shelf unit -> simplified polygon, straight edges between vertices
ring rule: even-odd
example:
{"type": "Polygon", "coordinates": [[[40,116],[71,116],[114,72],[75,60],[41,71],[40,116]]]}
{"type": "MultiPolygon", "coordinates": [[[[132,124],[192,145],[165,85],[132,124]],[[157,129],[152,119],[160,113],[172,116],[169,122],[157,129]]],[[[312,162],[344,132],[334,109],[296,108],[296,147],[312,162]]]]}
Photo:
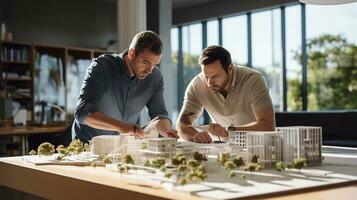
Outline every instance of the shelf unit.
{"type": "MultiPolygon", "coordinates": [[[[49,76],[56,76],[57,79],[63,80],[65,90],[63,95],[59,94],[59,98],[64,98],[64,104],[59,106],[67,111],[67,115],[72,116],[74,111],[73,106],[73,102],[78,100],[73,98],[74,95],[70,96],[66,95],[71,87],[72,91],[79,91],[81,84],[72,84],[67,88],[67,84],[70,84],[70,80],[67,80],[68,72],[67,71],[71,61],[87,59],[89,64],[84,68],[84,66],[81,67],[81,72],[83,73],[89,65],[92,59],[109,52],[104,50],[98,49],[82,48],[58,45],[38,44],[25,42],[11,41],[0,41],[0,96],[7,97],[11,97],[12,100],[20,103],[20,105],[28,110],[28,118],[27,124],[32,125],[37,125],[39,122],[35,120],[39,115],[37,106],[39,106],[40,102],[48,98],[48,94],[39,98],[39,95],[35,93],[37,88],[41,83],[38,83],[38,76],[42,69],[36,68],[39,56],[43,55],[47,55],[52,58],[58,58],[62,63],[62,76],[60,77],[51,71],[49,76]],[[68,102],[71,102],[72,107],[68,107],[68,102]]],[[[46,125],[62,125],[72,121],[66,116],[65,121],[60,121],[52,122],[46,125]]]]}
{"type": "Polygon", "coordinates": [[[14,102],[18,102],[20,105],[28,110],[28,121],[31,122],[33,118],[33,104],[34,106],[33,97],[34,86],[33,79],[33,45],[29,43],[8,41],[4,41],[0,43],[0,55],[1,53],[0,68],[1,81],[0,85],[1,95],[7,97],[11,97],[14,102]]]}
{"type": "MultiPolygon", "coordinates": [[[[61,117],[56,120],[48,120],[46,126],[58,126],[69,125],[72,121],[75,102],[77,101],[78,95],[75,95],[80,89],[83,76],[92,59],[109,52],[98,49],[83,48],[55,45],[41,44],[13,41],[0,41],[0,97],[11,97],[13,102],[17,102],[28,111],[27,118],[27,125],[43,125],[41,122],[42,102],[46,102],[56,104],[56,102],[50,102],[54,99],[51,95],[56,94],[58,98],[63,98],[63,104],[59,106],[67,112],[63,121],[61,117]],[[55,58],[62,63],[61,70],[56,70],[56,68],[42,63],[41,67],[38,67],[39,61],[43,55],[45,55],[42,61],[51,63],[50,60],[55,58]],[[76,62],[76,60],[87,60],[86,66],[82,64],[80,68],[81,74],[70,73],[73,67],[72,62],[76,62]],[[55,92],[58,85],[58,80],[62,80],[64,88],[63,93],[59,94],[55,92]],[[45,81],[40,82],[38,78],[40,74],[45,81]],[[42,94],[37,94],[39,87],[43,90],[42,94]],[[70,81],[75,78],[75,83],[70,81]],[[46,86],[50,86],[52,83],[52,87],[46,88],[46,86]],[[17,95],[25,93],[28,95],[17,95]],[[71,90],[72,95],[68,95],[71,90]],[[45,82],[48,84],[41,84],[45,82]]],[[[21,155],[21,146],[19,142],[19,137],[15,136],[4,136],[0,138],[0,157],[3,155],[21,155]]],[[[6,119],[6,126],[12,125],[6,119]]],[[[3,126],[2,121],[0,125],[3,126]]]]}

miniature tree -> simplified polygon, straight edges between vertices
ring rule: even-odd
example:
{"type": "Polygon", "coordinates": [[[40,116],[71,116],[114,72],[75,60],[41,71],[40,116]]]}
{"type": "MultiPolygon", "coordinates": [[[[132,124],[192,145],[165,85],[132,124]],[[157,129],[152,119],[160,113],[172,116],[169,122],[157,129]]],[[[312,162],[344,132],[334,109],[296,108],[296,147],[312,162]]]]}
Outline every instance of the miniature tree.
{"type": "Polygon", "coordinates": [[[166,163],[166,158],[162,157],[159,157],[153,160],[152,161],[151,163],[153,167],[158,168],[159,168],[165,165],[166,163]]]}
{"type": "Polygon", "coordinates": [[[306,167],[306,159],[302,158],[297,158],[293,160],[293,164],[294,168],[299,169],[299,170],[305,167],[306,167]]]}
{"type": "Polygon", "coordinates": [[[143,165],[146,167],[150,167],[151,165],[150,161],[148,160],[146,160],[143,165]]]}
{"type": "Polygon", "coordinates": [[[85,143],[84,146],[84,151],[86,152],[90,152],[91,150],[91,145],[87,143],[85,143]]]}
{"type": "Polygon", "coordinates": [[[192,159],[188,161],[187,164],[187,168],[189,169],[193,169],[199,166],[199,162],[197,161],[198,160],[192,159]]]}
{"type": "Polygon", "coordinates": [[[183,177],[182,176],[179,180],[179,184],[182,185],[186,185],[188,182],[187,178],[183,177]]]}
{"type": "Polygon", "coordinates": [[[60,146],[57,146],[56,151],[60,154],[64,155],[68,155],[69,154],[69,150],[62,145],[58,145],[60,146]]]}
{"type": "Polygon", "coordinates": [[[199,165],[197,168],[197,170],[202,171],[200,172],[206,173],[206,171],[203,165],[199,165]]]}
{"type": "Polygon", "coordinates": [[[251,172],[255,171],[259,171],[263,168],[258,164],[256,163],[252,163],[250,164],[243,170],[251,172]]]}
{"type": "Polygon", "coordinates": [[[206,177],[207,179],[207,175],[206,175],[204,167],[201,165],[198,166],[194,167],[190,166],[192,167],[188,170],[190,170],[186,177],[187,179],[188,180],[192,182],[196,182],[203,181],[206,177]]]}
{"type": "Polygon", "coordinates": [[[180,174],[183,174],[187,169],[186,165],[182,165],[182,164],[178,166],[177,169],[180,174]]]}
{"type": "Polygon", "coordinates": [[[251,162],[254,163],[258,163],[259,157],[258,155],[254,154],[252,157],[251,162]]]}
{"type": "Polygon", "coordinates": [[[160,171],[165,172],[166,172],[166,167],[167,166],[163,165],[160,167],[160,171]]]}
{"type": "Polygon", "coordinates": [[[232,170],[230,170],[228,174],[228,177],[231,178],[235,177],[236,176],[236,172],[232,170]]]}
{"type": "Polygon", "coordinates": [[[202,154],[196,151],[195,153],[194,151],[193,158],[193,159],[197,160],[200,164],[202,161],[207,161],[207,158],[202,154]]]}
{"type": "Polygon", "coordinates": [[[108,156],[104,156],[102,159],[102,162],[105,164],[111,164],[112,162],[112,158],[108,156]]]}
{"type": "Polygon", "coordinates": [[[164,175],[165,178],[169,178],[173,175],[171,174],[173,173],[169,172],[166,171],[164,175]]]}
{"type": "Polygon", "coordinates": [[[37,151],[38,153],[38,155],[44,155],[48,156],[49,155],[53,155],[55,152],[54,145],[50,144],[52,143],[45,142],[41,144],[40,144],[37,151]]]}
{"type": "Polygon", "coordinates": [[[232,170],[236,168],[236,166],[233,161],[229,161],[225,162],[224,166],[226,170],[232,170]]]}
{"type": "Polygon", "coordinates": [[[236,166],[233,161],[229,161],[225,162],[224,166],[227,171],[228,169],[228,175],[227,173],[228,177],[229,177],[231,178],[235,176],[235,171],[233,170],[237,167],[236,166]]]}
{"type": "Polygon", "coordinates": [[[122,173],[127,173],[129,171],[129,167],[125,165],[118,165],[119,172],[122,173]]]}
{"type": "Polygon", "coordinates": [[[284,162],[280,161],[276,163],[275,168],[276,170],[280,172],[284,170],[285,170],[286,166],[286,164],[284,162]]]}
{"type": "Polygon", "coordinates": [[[238,156],[236,156],[233,160],[233,161],[237,168],[238,168],[245,165],[245,164],[242,157],[238,156]]]}
{"type": "Polygon", "coordinates": [[[70,145],[68,147],[69,152],[73,154],[78,154],[82,152],[83,152],[84,146],[82,142],[78,139],[74,139],[76,140],[71,141],[70,145]]]}
{"type": "Polygon", "coordinates": [[[174,155],[171,161],[172,164],[176,166],[178,166],[182,164],[186,164],[186,156],[185,156],[181,153],[176,153],[175,157],[174,155]]]}
{"type": "Polygon", "coordinates": [[[128,164],[134,164],[134,160],[133,159],[131,156],[132,155],[127,154],[123,157],[122,161],[123,163],[128,164]]]}

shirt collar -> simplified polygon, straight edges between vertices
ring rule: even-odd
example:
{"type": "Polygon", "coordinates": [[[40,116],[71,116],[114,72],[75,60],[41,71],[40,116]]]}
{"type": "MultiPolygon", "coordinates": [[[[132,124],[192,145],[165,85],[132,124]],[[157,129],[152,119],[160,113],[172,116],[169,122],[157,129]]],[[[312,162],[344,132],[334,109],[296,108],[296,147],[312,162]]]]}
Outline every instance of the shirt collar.
{"type": "Polygon", "coordinates": [[[232,76],[231,89],[230,93],[232,90],[233,90],[236,85],[237,76],[237,72],[236,72],[238,69],[238,67],[234,65],[233,66],[233,72],[232,70],[233,76],[232,74],[233,78],[232,76]]]}
{"type": "Polygon", "coordinates": [[[135,75],[133,78],[130,74],[130,72],[128,68],[128,67],[124,61],[124,57],[128,54],[128,49],[124,50],[121,54],[120,52],[119,56],[121,58],[122,66],[120,68],[120,73],[127,76],[130,80],[131,79],[135,78],[135,75]]]}

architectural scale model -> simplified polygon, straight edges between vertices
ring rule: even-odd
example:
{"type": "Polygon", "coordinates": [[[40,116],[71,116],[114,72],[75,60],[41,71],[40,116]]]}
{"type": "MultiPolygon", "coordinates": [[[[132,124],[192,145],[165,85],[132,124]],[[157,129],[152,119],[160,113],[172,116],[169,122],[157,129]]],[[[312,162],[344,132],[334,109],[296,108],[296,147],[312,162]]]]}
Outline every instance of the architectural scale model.
{"type": "Polygon", "coordinates": [[[259,162],[263,168],[275,167],[275,163],[282,160],[282,144],[281,133],[277,132],[265,132],[261,131],[261,132],[254,131],[250,132],[242,131],[229,131],[229,139],[232,150],[232,152],[236,153],[242,157],[246,162],[250,162],[254,156],[259,156],[259,162]]]}
{"type": "Polygon", "coordinates": [[[283,159],[285,163],[290,163],[296,158],[305,158],[307,166],[317,165],[321,164],[322,160],[322,148],[321,150],[322,142],[322,127],[302,126],[292,126],[290,127],[277,127],[277,131],[282,132],[283,150],[283,159]]]}
{"type": "Polygon", "coordinates": [[[250,131],[229,131],[229,143],[232,149],[232,152],[239,154],[247,161],[251,160],[253,155],[259,156],[259,161],[264,168],[275,166],[275,162],[282,161],[286,163],[292,163],[295,158],[304,158],[308,166],[321,164],[322,160],[321,150],[322,140],[322,132],[321,127],[299,126],[291,126],[289,127],[278,127],[275,132],[268,132],[260,131],[262,132],[250,131]]]}
{"type": "Polygon", "coordinates": [[[172,152],[176,151],[176,147],[177,139],[175,138],[149,138],[151,139],[147,139],[147,143],[148,149],[149,151],[164,152],[172,152]]]}

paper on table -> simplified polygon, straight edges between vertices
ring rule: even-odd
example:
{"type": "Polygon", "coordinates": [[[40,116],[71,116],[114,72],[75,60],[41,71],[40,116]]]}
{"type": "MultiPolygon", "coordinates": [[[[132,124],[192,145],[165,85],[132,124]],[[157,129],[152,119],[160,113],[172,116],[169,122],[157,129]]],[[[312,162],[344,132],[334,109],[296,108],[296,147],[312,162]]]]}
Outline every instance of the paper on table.
{"type": "Polygon", "coordinates": [[[159,121],[159,117],[156,117],[154,118],[143,125],[140,127],[142,127],[145,134],[145,138],[149,138],[158,137],[158,131],[156,126],[159,121]]]}

